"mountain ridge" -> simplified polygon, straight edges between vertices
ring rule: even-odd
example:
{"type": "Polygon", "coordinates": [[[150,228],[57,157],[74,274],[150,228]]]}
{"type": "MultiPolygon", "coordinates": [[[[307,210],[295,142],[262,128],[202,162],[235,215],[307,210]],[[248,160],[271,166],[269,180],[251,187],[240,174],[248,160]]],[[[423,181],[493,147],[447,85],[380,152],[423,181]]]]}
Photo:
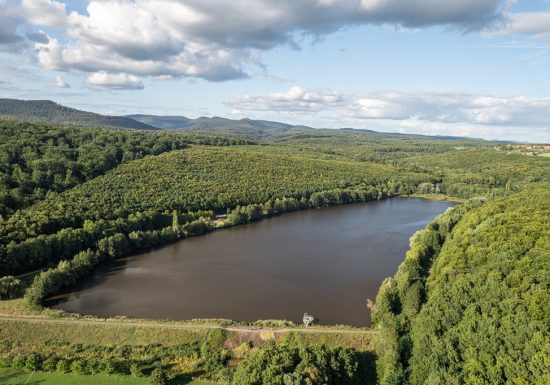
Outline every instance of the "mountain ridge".
{"type": "Polygon", "coordinates": [[[0,117],[9,118],[14,118],[24,120],[39,120],[54,123],[65,123],[83,126],[101,126],[126,129],[157,130],[159,129],[133,119],[121,116],[109,116],[80,110],[64,106],[50,100],[22,100],[16,99],[0,98],[0,117]]]}
{"type": "MultiPolygon", "coordinates": [[[[73,124],[86,127],[106,127],[126,129],[151,130],[180,130],[186,132],[202,134],[212,134],[243,137],[261,140],[283,140],[289,136],[306,135],[318,135],[324,131],[339,132],[367,133],[392,137],[400,137],[419,138],[439,140],[469,140],[491,142],[484,139],[467,137],[412,134],[381,132],[369,129],[350,128],[344,127],[334,129],[322,128],[315,128],[303,125],[296,125],[274,121],[245,118],[237,120],[217,116],[192,118],[175,115],[131,114],[120,116],[109,116],[68,107],[50,100],[25,100],[5,98],[0,98],[0,118],[11,118],[25,120],[38,120],[55,123],[73,124]]],[[[500,144],[512,142],[499,140],[500,144]]]]}

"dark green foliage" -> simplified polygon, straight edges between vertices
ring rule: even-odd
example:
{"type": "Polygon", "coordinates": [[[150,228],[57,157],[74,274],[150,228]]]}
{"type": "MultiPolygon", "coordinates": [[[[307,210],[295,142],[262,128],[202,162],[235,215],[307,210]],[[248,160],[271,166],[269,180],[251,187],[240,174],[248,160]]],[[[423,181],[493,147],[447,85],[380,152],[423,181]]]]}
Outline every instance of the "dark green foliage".
{"type": "Polygon", "coordinates": [[[295,384],[322,385],[363,385],[373,384],[370,363],[373,358],[367,353],[347,348],[329,348],[323,345],[306,345],[296,335],[288,335],[277,343],[271,342],[246,351],[243,359],[236,367],[226,366],[226,362],[237,354],[240,361],[242,352],[229,351],[224,347],[232,338],[227,332],[220,330],[211,330],[204,338],[201,344],[192,344],[167,347],[156,344],[141,346],[107,346],[80,344],[71,344],[60,341],[51,341],[40,344],[19,345],[11,341],[4,341],[0,346],[0,358],[9,366],[20,369],[71,372],[78,374],[93,374],[97,373],[133,375],[137,376],[148,375],[150,384],[165,384],[176,375],[196,373],[217,383],[244,385],[295,384]],[[178,362],[193,362],[194,372],[182,372],[178,362]]]}
{"type": "MultiPolygon", "coordinates": [[[[7,243],[12,239],[18,241],[43,234],[49,234],[66,227],[81,227],[85,219],[92,220],[125,218],[134,213],[152,211],[160,212],[176,210],[180,212],[203,210],[212,210],[223,212],[229,207],[233,208],[239,205],[257,204],[274,198],[291,197],[299,199],[315,192],[364,184],[368,186],[384,185],[391,178],[393,169],[386,166],[339,161],[318,161],[313,159],[292,157],[262,153],[261,149],[235,148],[194,147],[183,151],[176,151],[124,164],[107,174],[94,179],[59,195],[53,195],[25,210],[17,212],[0,226],[0,238],[7,243]]],[[[408,174],[402,179],[419,179],[417,183],[422,181],[422,175],[408,174]]]]}
{"type": "Polygon", "coordinates": [[[23,289],[23,283],[18,279],[12,276],[6,276],[1,278],[0,279],[0,300],[5,299],[11,299],[19,297],[22,293],[23,289]]]}
{"type": "Polygon", "coordinates": [[[42,362],[42,370],[48,372],[52,372],[56,370],[56,367],[58,362],[55,357],[49,357],[42,362]]]}
{"type": "Polygon", "coordinates": [[[58,372],[65,373],[69,372],[70,368],[70,363],[69,361],[64,359],[60,359],[57,363],[56,365],[56,369],[58,372]]]}
{"type": "Polygon", "coordinates": [[[366,374],[360,363],[358,353],[350,349],[344,349],[340,348],[332,349],[323,346],[307,347],[301,346],[291,339],[278,344],[272,343],[259,350],[249,353],[237,368],[233,377],[232,384],[239,385],[290,385],[337,384],[346,385],[363,384],[366,379],[366,374]]]}
{"type": "Polygon", "coordinates": [[[243,144],[248,142],[231,138],[203,137],[167,132],[151,132],[127,130],[87,129],[36,122],[25,122],[5,120],[0,119],[0,218],[12,215],[15,210],[26,207],[54,192],[61,192],[100,175],[122,163],[142,158],[147,155],[156,155],[169,151],[185,148],[189,143],[212,144],[216,145],[243,144]]]}
{"type": "Polygon", "coordinates": [[[168,378],[167,374],[165,370],[161,368],[156,368],[151,372],[150,379],[150,384],[153,385],[166,385],[168,382],[168,378]]]}
{"type": "Polygon", "coordinates": [[[101,129],[80,129],[40,123],[28,123],[0,120],[0,194],[0,216],[10,216],[16,209],[30,205],[35,201],[43,199],[50,192],[60,192],[103,174],[123,162],[140,158],[149,154],[156,154],[184,147],[191,141],[180,135],[133,131],[120,131],[101,129]]]}

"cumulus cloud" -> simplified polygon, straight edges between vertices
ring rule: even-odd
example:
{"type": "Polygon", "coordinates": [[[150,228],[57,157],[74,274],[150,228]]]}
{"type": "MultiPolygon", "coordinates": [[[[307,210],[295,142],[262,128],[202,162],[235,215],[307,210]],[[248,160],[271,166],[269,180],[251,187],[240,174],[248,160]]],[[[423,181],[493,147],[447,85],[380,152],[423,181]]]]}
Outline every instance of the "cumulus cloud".
{"type": "Polygon", "coordinates": [[[39,32],[26,32],[26,34],[25,34],[27,38],[28,39],[33,42],[43,44],[47,44],[49,41],[48,35],[41,31],[37,31],[39,32]]]}
{"type": "Polygon", "coordinates": [[[340,117],[362,121],[383,120],[455,124],[465,124],[495,126],[519,126],[550,127],[550,98],[528,98],[521,96],[500,96],[457,93],[423,92],[414,93],[400,92],[342,93],[329,90],[321,90],[307,91],[298,87],[292,87],[288,91],[257,96],[248,95],[238,99],[227,101],[226,104],[238,111],[280,111],[292,113],[315,114],[321,113],[328,119],[340,117]]]}
{"type": "Polygon", "coordinates": [[[0,0],[0,50],[18,51],[30,40],[34,43],[40,65],[46,69],[83,72],[87,75],[102,72],[160,79],[164,78],[193,77],[214,81],[247,78],[251,66],[261,65],[261,52],[284,44],[298,47],[304,35],[315,39],[347,27],[361,25],[389,25],[402,29],[441,25],[462,31],[482,30],[499,24],[523,33],[546,34],[547,18],[543,15],[536,16],[536,23],[521,14],[509,14],[507,5],[511,0],[406,0],[279,0],[230,1],[224,0],[90,0],[85,13],[73,11],[68,14],[64,3],[56,0],[0,0]],[[34,26],[42,26],[59,30],[55,37],[43,36],[38,32],[28,32],[25,39],[18,30],[23,22],[27,31],[34,26]]]}
{"type": "Polygon", "coordinates": [[[508,34],[512,35],[517,34],[523,34],[535,36],[546,39],[550,39],[550,11],[542,12],[531,12],[511,13],[506,16],[506,23],[504,28],[492,33],[499,34],[508,34]]]}
{"type": "Polygon", "coordinates": [[[55,28],[63,27],[65,22],[66,15],[65,4],[52,0],[21,0],[20,11],[25,18],[31,23],[37,25],[55,28]]]}
{"type": "Polygon", "coordinates": [[[261,111],[271,110],[272,111],[291,111],[314,112],[326,109],[344,108],[347,102],[348,97],[340,93],[327,90],[323,90],[307,91],[299,87],[295,86],[284,92],[278,92],[270,93],[264,96],[253,96],[247,95],[242,98],[226,102],[226,104],[236,107],[238,110],[261,111]]]}
{"type": "Polygon", "coordinates": [[[436,25],[447,25],[460,30],[480,29],[499,18],[504,0],[468,0],[444,2],[437,0],[411,0],[404,2],[397,0],[301,0],[229,2],[224,0],[166,0],[159,2],[144,0],[93,0],[88,3],[86,15],[74,11],[67,15],[63,4],[53,0],[22,0],[21,9],[31,23],[52,27],[62,27],[68,39],[49,39],[48,43],[35,41],[40,65],[49,69],[68,71],[123,73],[135,76],[168,77],[199,77],[213,82],[247,77],[248,67],[259,63],[261,51],[285,44],[297,45],[296,40],[305,35],[317,37],[334,32],[346,26],[388,23],[406,28],[436,25]]]}
{"type": "Polygon", "coordinates": [[[24,20],[21,17],[14,9],[11,5],[11,1],[7,0],[0,0],[0,51],[13,52],[19,52],[25,45],[25,39],[17,32],[18,28],[24,20]]]}
{"type": "Polygon", "coordinates": [[[52,87],[61,88],[70,88],[70,85],[63,80],[61,76],[60,77],[59,75],[55,77],[50,84],[52,87]]]}
{"type": "Polygon", "coordinates": [[[89,84],[93,86],[103,87],[113,89],[122,90],[143,89],[143,84],[142,80],[138,77],[130,75],[123,73],[115,73],[117,74],[108,73],[104,71],[100,71],[89,75],[86,81],[89,84]]]}

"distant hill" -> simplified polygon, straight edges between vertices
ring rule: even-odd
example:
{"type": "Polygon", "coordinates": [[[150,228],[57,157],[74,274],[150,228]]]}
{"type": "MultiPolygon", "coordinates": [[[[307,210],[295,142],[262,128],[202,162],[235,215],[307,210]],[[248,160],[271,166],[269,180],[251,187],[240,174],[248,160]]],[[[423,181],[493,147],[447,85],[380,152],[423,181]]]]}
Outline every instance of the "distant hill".
{"type": "Polygon", "coordinates": [[[158,128],[170,130],[171,129],[181,129],[187,126],[194,119],[190,119],[183,116],[161,116],[153,115],[137,114],[132,115],[126,115],[125,117],[138,121],[145,124],[153,126],[158,128]]]}
{"type": "Polygon", "coordinates": [[[156,130],[157,128],[149,125],[126,117],[114,116],[108,116],[90,112],[82,111],[61,105],[48,100],[28,100],[6,99],[0,99],[0,117],[6,117],[24,120],[38,120],[59,123],[66,123],[84,126],[102,126],[120,128],[148,130],[156,130]]]}
{"type": "Polygon", "coordinates": [[[181,116],[169,116],[141,115],[126,115],[127,118],[135,119],[140,122],[164,129],[177,129],[189,132],[202,133],[210,133],[223,134],[237,136],[244,136],[259,139],[265,139],[280,136],[290,131],[295,132],[306,130],[313,130],[313,128],[302,126],[298,126],[272,121],[246,119],[236,120],[218,117],[200,117],[196,119],[192,119],[181,116]]]}
{"type": "Polygon", "coordinates": [[[23,120],[38,120],[56,123],[66,123],[84,126],[106,127],[148,130],[180,130],[186,132],[201,134],[211,134],[260,140],[276,141],[289,140],[297,140],[324,137],[328,139],[343,135],[349,140],[369,141],[373,143],[396,139],[417,140],[440,140],[460,142],[486,142],[480,139],[445,136],[428,136],[413,134],[385,133],[363,129],[342,128],[338,129],[320,129],[265,120],[253,120],[247,118],[236,120],[219,117],[201,117],[194,119],[183,116],[168,116],[137,114],[122,116],[108,116],[79,110],[61,105],[49,100],[32,100],[0,99],[0,117],[6,117],[23,120]]]}

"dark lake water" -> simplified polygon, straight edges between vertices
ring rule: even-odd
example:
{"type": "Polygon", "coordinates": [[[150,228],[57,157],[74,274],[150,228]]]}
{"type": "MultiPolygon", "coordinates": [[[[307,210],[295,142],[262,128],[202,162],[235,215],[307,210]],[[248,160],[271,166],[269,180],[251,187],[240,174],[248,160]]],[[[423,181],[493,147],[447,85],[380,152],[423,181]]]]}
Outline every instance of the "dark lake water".
{"type": "Polygon", "coordinates": [[[316,316],[321,324],[341,324],[365,326],[370,324],[369,311],[366,306],[368,298],[374,299],[383,278],[393,275],[404,258],[410,236],[453,204],[412,198],[396,198],[380,201],[296,212],[255,223],[219,231],[200,237],[190,238],[154,251],[118,260],[98,268],[94,274],[66,292],[49,301],[50,305],[67,311],[102,316],[124,315],[133,317],[178,319],[183,320],[195,318],[224,318],[246,321],[262,319],[286,319],[300,322],[304,311],[316,316]]]}

